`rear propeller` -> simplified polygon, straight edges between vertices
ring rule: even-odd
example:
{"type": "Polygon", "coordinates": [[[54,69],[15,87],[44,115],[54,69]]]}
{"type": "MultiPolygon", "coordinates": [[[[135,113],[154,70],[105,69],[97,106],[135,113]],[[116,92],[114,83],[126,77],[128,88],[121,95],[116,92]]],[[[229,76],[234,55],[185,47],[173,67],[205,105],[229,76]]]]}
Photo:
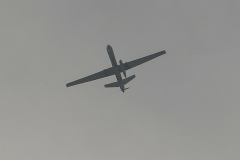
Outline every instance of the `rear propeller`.
{"type": "MultiPolygon", "coordinates": [[[[128,87],[124,89],[124,91],[130,88],[131,87],[128,87]]],[[[121,89],[120,91],[122,91],[121,89]]]]}

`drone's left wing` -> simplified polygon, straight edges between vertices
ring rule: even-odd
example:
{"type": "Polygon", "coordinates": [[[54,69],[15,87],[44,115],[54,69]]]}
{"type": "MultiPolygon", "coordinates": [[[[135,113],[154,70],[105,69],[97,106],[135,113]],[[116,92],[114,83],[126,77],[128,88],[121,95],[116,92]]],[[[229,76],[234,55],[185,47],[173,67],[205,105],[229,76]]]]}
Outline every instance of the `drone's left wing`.
{"type": "Polygon", "coordinates": [[[77,80],[66,84],[67,88],[68,87],[79,84],[95,80],[110,76],[114,74],[114,70],[111,66],[111,68],[106,69],[102,71],[96,73],[83,78],[77,80]]]}

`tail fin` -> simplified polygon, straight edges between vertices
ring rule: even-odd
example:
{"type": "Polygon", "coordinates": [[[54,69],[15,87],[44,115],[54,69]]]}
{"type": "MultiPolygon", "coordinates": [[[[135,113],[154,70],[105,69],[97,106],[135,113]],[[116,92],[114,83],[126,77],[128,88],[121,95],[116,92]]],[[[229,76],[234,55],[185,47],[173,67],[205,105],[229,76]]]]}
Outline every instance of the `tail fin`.
{"type": "Polygon", "coordinates": [[[122,80],[123,84],[125,85],[126,84],[136,77],[137,76],[133,75],[127,78],[122,80]]]}
{"type": "Polygon", "coordinates": [[[114,87],[119,87],[119,83],[117,82],[112,82],[114,83],[110,83],[105,85],[104,84],[105,88],[114,87]]]}
{"type": "MultiPolygon", "coordinates": [[[[112,82],[114,83],[110,83],[105,85],[104,84],[105,88],[114,87],[119,87],[120,86],[118,82],[112,82]]],[[[135,78],[135,75],[133,75],[127,78],[122,80],[122,82],[124,85],[131,81],[131,80],[135,78]]]]}

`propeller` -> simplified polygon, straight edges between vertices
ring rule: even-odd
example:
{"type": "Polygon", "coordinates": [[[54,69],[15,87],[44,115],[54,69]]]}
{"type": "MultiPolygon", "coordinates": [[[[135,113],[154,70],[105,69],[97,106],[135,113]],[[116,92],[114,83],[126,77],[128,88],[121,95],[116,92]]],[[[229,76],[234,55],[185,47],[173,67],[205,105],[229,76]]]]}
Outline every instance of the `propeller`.
{"type": "MultiPolygon", "coordinates": [[[[124,89],[124,91],[130,88],[131,87],[128,87],[124,89]]],[[[120,91],[122,91],[121,89],[120,91]]]]}

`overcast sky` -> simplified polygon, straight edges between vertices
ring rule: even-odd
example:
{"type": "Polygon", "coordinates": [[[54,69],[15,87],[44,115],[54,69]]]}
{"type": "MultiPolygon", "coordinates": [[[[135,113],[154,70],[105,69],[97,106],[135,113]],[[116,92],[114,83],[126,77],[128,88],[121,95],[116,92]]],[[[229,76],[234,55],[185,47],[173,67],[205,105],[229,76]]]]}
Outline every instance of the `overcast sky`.
{"type": "Polygon", "coordinates": [[[63,0],[0,0],[0,98],[0,160],[7,160],[215,160],[240,160],[240,54],[240,2],[236,0],[204,0],[198,1],[184,0],[180,1],[158,0],[63,0]],[[112,66],[105,48],[108,44],[112,46],[117,60],[128,61],[166,49],[167,54],[126,72],[128,76],[135,74],[136,78],[126,85],[131,88],[123,94],[119,88],[105,89],[103,85],[117,80],[114,76],[72,87],[66,88],[67,83],[112,66]]]}

